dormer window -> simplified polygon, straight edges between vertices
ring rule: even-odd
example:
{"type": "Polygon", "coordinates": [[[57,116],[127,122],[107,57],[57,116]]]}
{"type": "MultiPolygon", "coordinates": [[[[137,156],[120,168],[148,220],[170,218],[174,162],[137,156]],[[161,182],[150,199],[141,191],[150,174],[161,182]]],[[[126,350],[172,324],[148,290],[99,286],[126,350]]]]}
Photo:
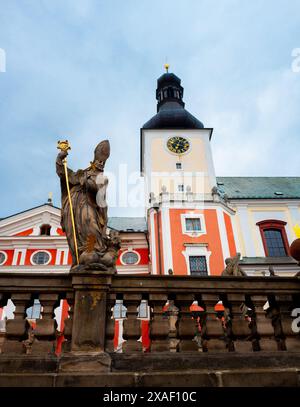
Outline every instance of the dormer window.
{"type": "Polygon", "coordinates": [[[45,224],[41,226],[40,229],[40,235],[43,236],[50,236],[51,229],[51,225],[47,224],[45,224]]]}

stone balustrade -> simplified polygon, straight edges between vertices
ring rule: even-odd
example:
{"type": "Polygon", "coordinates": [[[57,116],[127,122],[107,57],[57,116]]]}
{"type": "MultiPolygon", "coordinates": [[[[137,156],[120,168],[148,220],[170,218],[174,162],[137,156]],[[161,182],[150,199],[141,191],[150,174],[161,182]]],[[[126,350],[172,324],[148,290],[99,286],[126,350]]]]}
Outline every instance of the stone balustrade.
{"type": "Polygon", "coordinates": [[[300,338],[292,313],[295,308],[300,308],[300,277],[253,277],[139,276],[104,273],[98,269],[68,274],[36,275],[30,273],[0,274],[0,307],[5,307],[9,300],[14,306],[13,316],[1,324],[0,339],[0,385],[19,385],[19,379],[28,386],[34,381],[35,385],[90,385],[90,377],[94,378],[94,385],[154,385],[168,377],[169,383],[176,385],[196,384],[219,386],[232,383],[247,385],[249,379],[256,385],[295,385],[300,374],[300,338]],[[54,313],[62,299],[68,303],[68,314],[64,322],[64,331],[58,333],[54,313]],[[41,316],[32,322],[27,316],[27,311],[37,299],[41,305],[41,316]],[[57,345],[62,338],[63,345],[57,345]]]}
{"type": "Polygon", "coordinates": [[[69,306],[69,314],[64,324],[64,341],[61,352],[82,351],[115,352],[114,342],[116,326],[114,309],[117,297],[126,309],[126,317],[117,320],[122,322],[123,353],[160,352],[233,352],[286,351],[295,352],[300,351],[300,335],[292,330],[292,310],[300,307],[300,278],[266,277],[209,277],[175,276],[135,276],[94,273],[70,275],[37,276],[25,274],[0,275],[0,307],[5,306],[10,299],[15,307],[13,319],[8,319],[2,333],[1,354],[47,354],[53,352],[56,343],[57,329],[54,312],[64,298],[69,306]],[[149,315],[149,333],[150,347],[144,348],[140,340],[142,333],[138,309],[142,300],[147,300],[149,315]],[[39,299],[42,309],[40,318],[35,321],[34,328],[29,324],[26,311],[33,303],[34,299],[39,299]]]}
{"type": "Polygon", "coordinates": [[[291,313],[294,308],[300,308],[300,278],[262,277],[208,277],[154,276],[145,277],[124,275],[114,277],[109,291],[120,298],[123,296],[124,304],[127,308],[127,314],[124,323],[123,339],[127,341],[123,346],[123,353],[142,352],[141,346],[137,345],[137,340],[141,336],[140,323],[138,319],[137,308],[141,299],[147,299],[150,307],[150,352],[236,352],[283,351],[300,352],[300,335],[292,330],[293,319],[291,313]],[[168,309],[171,303],[170,312],[163,312],[164,308],[168,309]]]}
{"type": "MultiPolygon", "coordinates": [[[[10,300],[13,307],[14,305],[13,318],[6,319],[0,343],[0,349],[2,354],[43,354],[54,353],[56,344],[57,334],[57,324],[54,318],[54,311],[60,304],[60,300],[65,299],[70,299],[73,294],[71,280],[64,275],[42,276],[37,276],[32,273],[4,274],[0,274],[0,307],[5,307],[10,300]],[[27,316],[27,310],[34,305],[34,300],[39,300],[41,307],[41,313],[40,318],[36,319],[31,325],[27,316]]],[[[66,338],[70,338],[71,334],[68,323],[66,326],[66,338]]]]}

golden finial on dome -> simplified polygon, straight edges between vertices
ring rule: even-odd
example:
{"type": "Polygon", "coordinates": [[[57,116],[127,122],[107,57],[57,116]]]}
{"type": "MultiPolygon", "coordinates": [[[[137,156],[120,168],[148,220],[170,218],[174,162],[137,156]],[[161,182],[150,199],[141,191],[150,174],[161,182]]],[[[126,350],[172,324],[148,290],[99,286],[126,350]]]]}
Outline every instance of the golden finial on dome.
{"type": "Polygon", "coordinates": [[[164,64],[164,68],[165,68],[167,73],[168,73],[169,65],[170,64],[166,63],[164,64]]]}

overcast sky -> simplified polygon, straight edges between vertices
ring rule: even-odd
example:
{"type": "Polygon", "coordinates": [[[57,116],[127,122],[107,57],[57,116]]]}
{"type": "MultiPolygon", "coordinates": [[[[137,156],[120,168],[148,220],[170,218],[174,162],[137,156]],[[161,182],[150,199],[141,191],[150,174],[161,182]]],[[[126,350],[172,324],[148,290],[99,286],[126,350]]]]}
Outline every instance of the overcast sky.
{"type": "MultiPolygon", "coordinates": [[[[300,2],[291,0],[279,1],[269,0],[254,1],[220,0],[216,1],[184,0],[145,1],[115,0],[0,0],[0,47],[6,52],[6,72],[0,72],[0,165],[1,189],[0,218],[46,202],[49,190],[53,192],[55,205],[60,206],[60,187],[55,171],[56,140],[68,138],[72,146],[68,164],[72,169],[85,168],[93,158],[94,146],[107,137],[111,142],[111,156],[107,164],[107,171],[118,173],[118,164],[128,164],[128,172],[139,171],[139,129],[156,111],[155,91],[157,78],[163,73],[163,65],[167,58],[171,70],[183,80],[185,107],[208,127],[214,127],[212,146],[216,173],[220,176],[300,176],[300,73],[292,71],[292,50],[300,47],[300,2]]],[[[130,216],[143,215],[143,209],[114,208],[109,211],[112,216],[130,216]]]]}

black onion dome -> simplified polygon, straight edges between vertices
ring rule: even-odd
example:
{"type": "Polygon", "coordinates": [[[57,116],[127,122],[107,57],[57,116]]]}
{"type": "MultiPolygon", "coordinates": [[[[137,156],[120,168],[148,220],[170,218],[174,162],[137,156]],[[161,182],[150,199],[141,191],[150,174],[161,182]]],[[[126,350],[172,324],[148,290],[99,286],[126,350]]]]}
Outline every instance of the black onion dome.
{"type": "Polygon", "coordinates": [[[183,101],[183,93],[184,89],[181,85],[181,80],[174,73],[164,73],[157,81],[156,97],[157,101],[157,114],[144,124],[143,129],[161,129],[165,128],[180,129],[201,129],[205,126],[184,108],[185,105],[183,101]]]}

